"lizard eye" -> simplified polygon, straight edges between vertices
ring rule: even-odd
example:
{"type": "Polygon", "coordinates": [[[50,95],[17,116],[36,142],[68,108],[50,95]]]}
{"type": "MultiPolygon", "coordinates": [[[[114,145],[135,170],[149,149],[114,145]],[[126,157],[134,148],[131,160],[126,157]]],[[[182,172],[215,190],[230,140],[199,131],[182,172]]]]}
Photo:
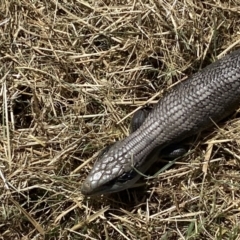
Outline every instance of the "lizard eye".
{"type": "Polygon", "coordinates": [[[128,172],[123,173],[120,177],[117,178],[117,182],[122,182],[120,183],[128,181],[134,178],[137,174],[137,172],[133,169],[128,172]]]}

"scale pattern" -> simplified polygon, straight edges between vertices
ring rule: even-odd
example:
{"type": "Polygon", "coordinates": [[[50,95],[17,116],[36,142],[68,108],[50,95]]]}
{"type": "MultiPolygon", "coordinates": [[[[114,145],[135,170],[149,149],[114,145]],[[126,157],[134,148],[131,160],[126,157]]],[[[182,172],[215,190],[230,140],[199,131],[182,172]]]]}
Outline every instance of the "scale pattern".
{"type": "MultiPolygon", "coordinates": [[[[82,186],[82,193],[88,195],[118,191],[131,187],[129,184],[113,186],[118,178],[132,170],[133,166],[144,171],[141,167],[148,159],[147,157],[155,148],[162,149],[172,143],[178,142],[198,132],[211,126],[235,110],[240,105],[240,49],[239,49],[208,66],[176,86],[163,96],[150,113],[144,122],[137,130],[121,141],[115,143],[106,151],[102,155],[95,163],[90,173],[82,186]]],[[[149,165],[154,164],[153,160],[149,165]]]]}

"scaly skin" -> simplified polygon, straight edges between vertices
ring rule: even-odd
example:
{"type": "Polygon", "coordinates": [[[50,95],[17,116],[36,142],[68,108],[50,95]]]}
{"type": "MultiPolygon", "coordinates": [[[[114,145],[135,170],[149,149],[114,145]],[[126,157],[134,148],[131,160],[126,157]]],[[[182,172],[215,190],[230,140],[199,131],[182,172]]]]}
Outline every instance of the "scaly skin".
{"type": "Polygon", "coordinates": [[[138,180],[140,176],[134,169],[144,173],[156,160],[158,155],[162,149],[170,144],[180,141],[204,129],[208,128],[234,111],[240,105],[240,49],[239,49],[208,66],[176,86],[163,97],[153,109],[140,127],[134,132],[124,139],[115,143],[98,158],[89,174],[83,184],[81,190],[84,195],[92,195],[103,194],[120,191],[129,188],[138,180]]]}

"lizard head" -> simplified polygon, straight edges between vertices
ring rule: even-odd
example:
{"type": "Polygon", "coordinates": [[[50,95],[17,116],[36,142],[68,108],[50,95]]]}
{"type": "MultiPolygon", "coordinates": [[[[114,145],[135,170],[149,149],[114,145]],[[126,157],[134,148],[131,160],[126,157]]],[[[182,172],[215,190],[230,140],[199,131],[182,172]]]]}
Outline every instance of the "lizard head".
{"type": "Polygon", "coordinates": [[[85,180],[82,185],[81,191],[83,195],[90,196],[95,195],[106,194],[121,191],[128,188],[138,180],[140,176],[134,169],[133,164],[131,164],[131,156],[122,150],[120,141],[110,146],[105,148],[99,155],[92,169],[85,180]]]}

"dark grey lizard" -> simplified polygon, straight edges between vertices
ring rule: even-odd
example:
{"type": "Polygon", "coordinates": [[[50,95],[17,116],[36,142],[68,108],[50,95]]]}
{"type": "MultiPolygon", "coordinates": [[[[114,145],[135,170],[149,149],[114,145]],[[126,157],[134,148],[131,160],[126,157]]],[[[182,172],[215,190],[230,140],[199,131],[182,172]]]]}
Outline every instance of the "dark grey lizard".
{"type": "Polygon", "coordinates": [[[163,149],[171,144],[178,142],[211,126],[231,113],[240,105],[240,49],[231,53],[219,60],[213,63],[174,87],[165,95],[160,100],[153,109],[140,127],[126,138],[115,143],[101,154],[95,163],[91,171],[83,183],[81,191],[85,195],[92,195],[110,193],[120,191],[131,187],[141,176],[135,169],[143,173],[157,160],[157,156],[163,149]]]}

